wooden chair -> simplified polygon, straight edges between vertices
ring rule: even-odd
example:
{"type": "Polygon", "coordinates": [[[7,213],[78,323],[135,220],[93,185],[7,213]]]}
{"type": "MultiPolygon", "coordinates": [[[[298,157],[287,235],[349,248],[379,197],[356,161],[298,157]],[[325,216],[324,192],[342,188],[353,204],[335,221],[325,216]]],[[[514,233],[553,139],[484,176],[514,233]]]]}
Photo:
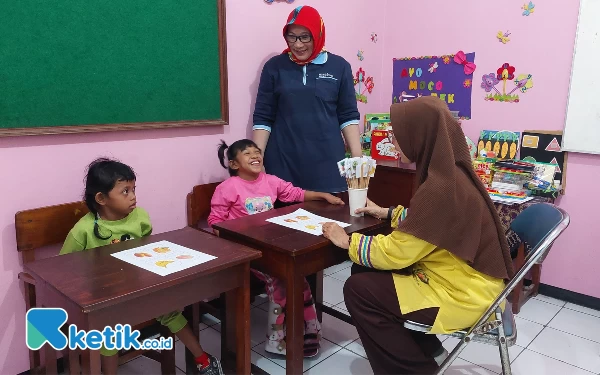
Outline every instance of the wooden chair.
{"type": "MultiPolygon", "coordinates": [[[[206,232],[215,235],[213,231],[209,226],[207,220],[211,210],[211,199],[217,187],[222,181],[194,186],[191,193],[188,193],[186,201],[187,205],[187,225],[192,228],[206,232]]],[[[204,304],[193,306],[193,317],[201,315],[200,309],[213,315],[223,313],[214,309],[218,308],[215,304],[209,305],[204,304]]],[[[264,284],[254,277],[251,277],[251,303],[257,295],[264,293],[264,284]]]]}
{"type": "MultiPolygon", "coordinates": [[[[73,226],[77,223],[79,219],[89,212],[84,202],[73,202],[64,204],[16,212],[15,219],[17,250],[21,253],[24,264],[35,260],[35,250],[43,247],[62,244],[73,226]]],[[[160,353],[156,351],[142,351],[132,350],[124,353],[119,353],[119,364],[124,363],[140,355],[153,359],[161,363],[162,374],[175,374],[175,350],[164,350],[160,353]]],[[[24,283],[26,310],[36,306],[35,279],[30,275],[21,271],[18,276],[24,283]]],[[[65,369],[70,368],[70,373],[79,374],[79,354],[75,351],[70,351],[66,348],[63,352],[63,360],[66,360],[65,369]]],[[[131,328],[142,331],[159,332],[164,336],[172,336],[169,330],[161,326],[155,319],[131,328]]],[[[41,372],[40,352],[29,350],[30,372],[35,374],[41,372]]]]}

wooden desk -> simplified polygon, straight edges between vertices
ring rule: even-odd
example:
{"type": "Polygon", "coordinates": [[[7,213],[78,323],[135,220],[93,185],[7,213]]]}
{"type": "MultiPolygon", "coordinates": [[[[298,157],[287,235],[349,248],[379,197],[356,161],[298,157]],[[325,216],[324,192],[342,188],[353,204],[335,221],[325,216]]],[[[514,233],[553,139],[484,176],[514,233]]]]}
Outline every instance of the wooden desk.
{"type": "Polygon", "coordinates": [[[348,259],[347,251],[336,247],[326,237],[313,235],[268,222],[266,219],[290,213],[300,208],[324,217],[352,224],[344,230],[348,233],[359,232],[364,233],[373,232],[389,226],[389,222],[381,221],[370,216],[358,217],[349,216],[349,205],[337,206],[320,201],[312,201],[276,209],[263,213],[223,222],[215,225],[221,237],[262,250],[263,257],[252,262],[252,267],[285,281],[287,290],[286,315],[286,347],[287,353],[286,364],[287,374],[303,374],[303,331],[304,327],[303,310],[303,277],[320,272],[317,292],[314,297],[317,302],[322,304],[322,270],[348,259]]]}
{"type": "MultiPolygon", "coordinates": [[[[236,374],[250,374],[250,316],[249,293],[249,265],[251,261],[260,258],[260,253],[248,248],[190,228],[185,228],[169,232],[80,252],[34,261],[23,266],[36,280],[37,306],[63,308],[68,312],[68,324],[75,324],[79,330],[102,330],[107,326],[114,326],[118,323],[135,325],[211,297],[218,293],[227,293],[227,299],[235,305],[229,307],[226,328],[222,329],[222,358],[230,351],[236,351],[236,374]],[[115,258],[111,254],[161,240],[165,240],[215,256],[217,259],[163,277],[115,258]]],[[[83,374],[100,374],[100,352],[85,350],[83,356],[83,374]]],[[[47,344],[45,350],[47,374],[56,374],[56,352],[47,344]]],[[[198,326],[192,328],[197,335],[198,326]]]]}

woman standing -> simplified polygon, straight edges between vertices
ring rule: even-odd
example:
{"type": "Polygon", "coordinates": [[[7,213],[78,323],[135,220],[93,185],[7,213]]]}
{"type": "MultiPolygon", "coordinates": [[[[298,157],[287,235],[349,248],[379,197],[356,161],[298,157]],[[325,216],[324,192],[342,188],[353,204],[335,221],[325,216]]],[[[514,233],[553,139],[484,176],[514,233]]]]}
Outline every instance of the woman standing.
{"type": "Polygon", "coordinates": [[[343,135],[353,156],[362,156],[358,125],[360,117],[357,107],[351,66],[344,58],[325,51],[325,26],[317,10],[309,6],[298,6],[289,16],[282,32],[288,47],[283,53],[270,59],[263,67],[258,90],[253,118],[253,140],[264,151],[264,163],[266,171],[303,189],[321,192],[336,193],[348,191],[346,180],[339,175],[336,162],[344,158],[345,151],[343,135]]]}
{"type": "Polygon", "coordinates": [[[453,332],[473,325],[505,287],[504,282],[513,277],[514,272],[504,232],[495,208],[486,190],[474,171],[463,132],[444,102],[434,97],[423,97],[391,106],[391,121],[397,141],[395,145],[399,151],[403,162],[415,162],[417,190],[410,202],[409,213],[402,207],[382,208],[368,201],[367,207],[356,210],[381,218],[388,218],[395,229],[390,235],[366,236],[354,233],[350,238],[338,224],[328,223],[323,225],[324,236],[332,240],[335,245],[347,249],[353,264],[352,275],[344,285],[344,301],[353,319],[375,374],[432,374],[448,355],[435,335],[453,332]],[[403,324],[406,319],[433,326],[429,334],[410,331],[403,324]]]}

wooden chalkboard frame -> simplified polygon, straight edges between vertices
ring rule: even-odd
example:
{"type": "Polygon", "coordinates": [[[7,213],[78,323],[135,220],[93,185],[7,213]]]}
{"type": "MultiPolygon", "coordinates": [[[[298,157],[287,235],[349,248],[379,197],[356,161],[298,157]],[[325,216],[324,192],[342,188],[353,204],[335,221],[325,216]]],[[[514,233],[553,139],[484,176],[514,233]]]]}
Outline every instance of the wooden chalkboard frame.
{"type": "Polygon", "coordinates": [[[221,126],[229,124],[228,87],[227,54],[226,31],[226,17],[225,0],[216,0],[218,24],[219,58],[220,81],[221,95],[221,118],[216,120],[202,120],[159,122],[120,123],[89,125],[79,125],[36,127],[12,128],[0,129],[0,137],[43,135],[80,133],[92,133],[114,131],[140,130],[205,126],[221,126]]]}

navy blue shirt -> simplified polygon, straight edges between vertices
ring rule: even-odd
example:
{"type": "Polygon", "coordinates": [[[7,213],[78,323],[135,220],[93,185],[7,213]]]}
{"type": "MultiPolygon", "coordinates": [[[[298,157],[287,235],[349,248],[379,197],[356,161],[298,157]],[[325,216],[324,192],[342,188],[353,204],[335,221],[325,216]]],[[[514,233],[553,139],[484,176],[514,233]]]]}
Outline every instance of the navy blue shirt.
{"type": "Polygon", "coordinates": [[[266,171],[305,190],[325,192],[342,192],[348,189],[345,178],[340,176],[336,163],[345,158],[345,149],[341,130],[346,126],[359,123],[360,115],[358,111],[353,81],[353,76],[350,64],[339,56],[324,51],[310,64],[301,66],[291,61],[287,54],[276,55],[265,64],[261,75],[253,118],[253,130],[260,129],[269,131],[270,135],[265,152],[264,161],[266,171]]]}

